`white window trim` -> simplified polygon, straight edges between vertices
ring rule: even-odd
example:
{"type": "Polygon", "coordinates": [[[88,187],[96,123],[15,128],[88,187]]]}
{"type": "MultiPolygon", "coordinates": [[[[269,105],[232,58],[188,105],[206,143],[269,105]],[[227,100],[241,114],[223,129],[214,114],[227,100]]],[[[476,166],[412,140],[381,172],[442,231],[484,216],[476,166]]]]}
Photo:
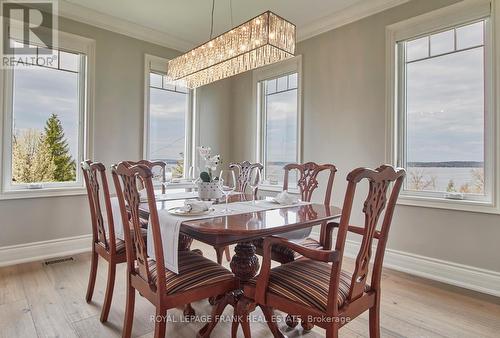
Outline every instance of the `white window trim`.
{"type": "MultiPolygon", "coordinates": [[[[300,164],[303,159],[303,124],[302,101],[302,56],[298,55],[290,59],[254,70],[252,76],[253,100],[252,100],[257,116],[256,141],[256,152],[255,161],[264,164],[264,139],[265,121],[264,116],[263,101],[261,97],[262,90],[261,85],[261,81],[268,79],[273,78],[292,73],[297,72],[297,91],[297,127],[298,131],[297,140],[297,160],[300,164]]],[[[282,184],[277,185],[266,183],[260,186],[260,190],[275,191],[282,191],[282,184]]],[[[264,166],[264,171],[266,170],[264,166]]],[[[293,189],[288,190],[293,191],[293,189]]]]}
{"type": "Polygon", "coordinates": [[[80,157],[75,159],[77,171],[77,182],[74,184],[63,185],[46,183],[42,189],[25,189],[7,190],[6,175],[11,173],[11,149],[6,149],[11,143],[11,128],[6,129],[10,124],[12,117],[5,112],[11,111],[10,105],[12,100],[11,88],[7,84],[12,77],[12,70],[0,69],[0,82],[3,88],[0,92],[0,105],[2,108],[2,113],[0,117],[0,129],[4,135],[0,139],[0,147],[2,163],[0,166],[0,200],[63,196],[82,195],[86,194],[83,179],[79,169],[79,163],[87,158],[91,158],[93,154],[93,123],[94,101],[95,57],[95,40],[64,32],[58,32],[58,48],[61,49],[85,54],[87,56],[86,60],[85,77],[80,85],[84,85],[85,91],[80,91],[80,95],[87,100],[79,100],[82,106],[80,110],[79,124],[83,126],[79,131],[80,145],[79,153],[80,157]]]}
{"type": "MultiPolygon", "coordinates": [[[[145,54],[144,71],[144,108],[143,125],[143,148],[142,157],[145,159],[150,159],[149,148],[150,113],[150,77],[149,75],[151,70],[156,70],[160,71],[162,69],[166,71],[169,59],[162,58],[154,55],[145,54]]],[[[185,131],[184,164],[184,168],[189,168],[194,163],[194,151],[193,146],[194,122],[195,118],[194,114],[195,92],[194,90],[188,90],[188,107],[185,126],[185,131]]],[[[184,174],[186,174],[187,170],[184,170],[184,174]]]]}
{"type": "Polygon", "coordinates": [[[486,202],[467,200],[455,200],[425,196],[418,196],[401,193],[398,204],[404,205],[475,212],[499,214],[500,210],[499,200],[500,194],[500,189],[498,168],[500,168],[500,157],[497,153],[500,148],[500,119],[498,115],[500,102],[496,99],[500,94],[500,74],[498,73],[500,61],[500,44],[496,42],[500,36],[500,25],[497,21],[500,16],[500,7],[497,1],[493,1],[491,11],[489,1],[483,0],[464,0],[464,1],[411,19],[391,25],[386,27],[386,126],[387,130],[386,137],[386,161],[397,166],[399,134],[397,116],[397,90],[398,82],[396,70],[397,61],[396,54],[397,42],[444,29],[458,24],[483,18],[489,16],[491,25],[491,35],[489,42],[491,47],[489,53],[485,50],[486,56],[491,58],[492,72],[490,102],[491,111],[485,117],[485,124],[491,126],[491,130],[485,130],[486,137],[485,142],[494,146],[486,147],[485,159],[490,158],[489,168],[485,168],[485,175],[489,173],[491,181],[491,202],[486,202]]]}

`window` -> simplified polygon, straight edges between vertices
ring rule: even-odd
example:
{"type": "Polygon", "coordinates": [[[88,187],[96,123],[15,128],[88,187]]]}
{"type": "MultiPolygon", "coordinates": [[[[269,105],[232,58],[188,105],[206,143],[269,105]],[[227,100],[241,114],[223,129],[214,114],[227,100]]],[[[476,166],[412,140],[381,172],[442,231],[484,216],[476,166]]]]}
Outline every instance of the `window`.
{"type": "Polygon", "coordinates": [[[189,166],[190,159],[191,129],[190,123],[191,119],[191,104],[192,96],[191,91],[186,88],[170,83],[165,75],[154,69],[149,62],[148,78],[147,103],[146,139],[145,141],[146,147],[145,151],[147,159],[165,161],[174,178],[179,178],[184,176],[184,172],[185,162],[189,166]]]}
{"type": "MultiPolygon", "coordinates": [[[[493,85],[491,79],[492,70],[491,59],[490,18],[483,14],[475,17],[422,32],[425,20],[419,22],[419,29],[412,31],[411,27],[399,27],[403,38],[398,38],[398,29],[388,31],[392,40],[394,79],[392,86],[394,107],[391,120],[395,131],[391,132],[391,156],[395,164],[407,168],[407,176],[402,195],[403,199],[413,198],[448,204],[458,204],[493,205],[495,201],[495,156],[493,151],[495,146],[492,95],[493,85]]],[[[447,16],[443,15],[443,22],[447,21],[447,16]]]]}
{"type": "Polygon", "coordinates": [[[298,99],[297,72],[283,76],[263,81],[262,86],[264,129],[263,139],[264,153],[265,180],[270,183],[279,181],[283,175],[283,165],[290,163],[298,162],[298,99]]]}
{"type": "MultiPolygon", "coordinates": [[[[274,185],[281,184],[283,179],[283,168],[284,164],[300,162],[300,127],[301,123],[300,104],[300,87],[299,80],[300,58],[296,57],[290,61],[261,71],[255,71],[255,80],[258,93],[257,101],[259,109],[258,148],[259,160],[264,166],[264,179],[267,184],[274,185]]],[[[291,179],[293,181],[293,172],[291,179]]]]}
{"type": "MultiPolygon", "coordinates": [[[[51,63],[40,62],[41,59],[36,58],[10,69],[4,70],[3,79],[4,86],[3,103],[5,114],[3,128],[4,133],[3,144],[2,191],[3,195],[40,195],[60,191],[67,193],[72,189],[83,189],[83,184],[79,164],[89,154],[87,144],[87,131],[89,89],[88,82],[89,54],[92,50],[92,41],[65,33],[60,33],[60,47],[51,51],[55,61],[51,63]]],[[[38,55],[41,48],[34,46],[38,55]]]]}

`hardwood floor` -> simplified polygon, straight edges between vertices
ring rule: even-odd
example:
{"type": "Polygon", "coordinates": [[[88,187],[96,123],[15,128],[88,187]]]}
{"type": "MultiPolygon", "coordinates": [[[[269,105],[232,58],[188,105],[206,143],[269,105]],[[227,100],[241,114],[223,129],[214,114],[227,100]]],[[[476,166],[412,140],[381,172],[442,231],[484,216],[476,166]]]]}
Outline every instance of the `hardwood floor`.
{"type": "MultiPolygon", "coordinates": [[[[120,337],[125,305],[124,301],[125,265],[120,265],[117,271],[117,281],[108,323],[100,324],[99,317],[105,290],[106,266],[105,261],[100,261],[93,302],[89,305],[84,301],[89,269],[89,254],[74,255],[74,260],[50,265],[36,262],[0,268],[0,337],[120,337]]],[[[381,319],[383,337],[500,337],[500,299],[386,269],[383,276],[382,312],[381,319]]],[[[133,337],[152,337],[153,324],[149,318],[154,312],[154,307],[137,295],[133,333],[133,337]]],[[[200,322],[183,323],[181,309],[168,312],[171,320],[167,325],[167,337],[194,337],[204,323],[200,322]]],[[[368,337],[367,315],[352,321],[341,330],[341,337],[368,337]]],[[[296,330],[289,330],[283,322],[282,329],[289,337],[323,337],[323,329],[316,328],[309,332],[303,332],[299,325],[296,330]]],[[[252,327],[253,338],[270,337],[266,324],[261,322],[253,322],[252,327]]],[[[230,337],[230,322],[219,323],[211,337],[230,337]]],[[[198,315],[210,314],[210,307],[207,301],[192,304],[198,315]]],[[[202,249],[205,256],[215,259],[214,249],[195,242],[193,246],[202,249]]],[[[224,314],[230,316],[233,309],[228,307],[224,314]]],[[[262,314],[256,312],[257,319],[262,314]]]]}

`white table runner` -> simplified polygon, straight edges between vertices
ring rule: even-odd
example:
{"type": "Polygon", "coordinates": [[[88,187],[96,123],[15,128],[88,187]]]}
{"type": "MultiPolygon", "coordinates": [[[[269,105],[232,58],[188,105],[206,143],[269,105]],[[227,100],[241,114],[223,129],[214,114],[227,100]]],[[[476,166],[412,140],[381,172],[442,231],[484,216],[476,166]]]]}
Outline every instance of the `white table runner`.
{"type": "MultiPolygon", "coordinates": [[[[111,197],[111,206],[114,224],[115,232],[115,237],[119,239],[124,240],[124,229],[122,220],[120,210],[119,202],[117,197],[111,197]]],[[[197,197],[197,192],[181,192],[177,193],[155,194],[156,201],[159,202],[164,201],[183,200],[197,197]]],[[[107,217],[105,217],[105,228],[108,234],[109,232],[109,228],[107,220],[107,217]]]]}
{"type": "MultiPolygon", "coordinates": [[[[204,219],[241,214],[297,206],[311,204],[304,202],[293,205],[281,205],[267,201],[258,201],[255,205],[251,202],[236,202],[228,204],[229,212],[225,212],[225,203],[213,205],[215,211],[209,214],[201,216],[178,216],[170,214],[167,210],[159,210],[158,212],[164,257],[165,267],[174,273],[178,273],[178,242],[181,224],[186,221],[204,219]]],[[[148,225],[147,242],[147,248],[149,257],[155,259],[153,243],[152,229],[148,225]]]]}

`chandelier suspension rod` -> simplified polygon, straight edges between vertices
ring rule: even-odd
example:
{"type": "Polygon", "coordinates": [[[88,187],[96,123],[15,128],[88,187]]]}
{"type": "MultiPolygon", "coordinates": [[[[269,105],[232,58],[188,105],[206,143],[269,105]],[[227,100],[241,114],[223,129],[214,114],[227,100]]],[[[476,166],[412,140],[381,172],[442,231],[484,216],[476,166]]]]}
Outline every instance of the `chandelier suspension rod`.
{"type": "Polygon", "coordinates": [[[213,36],[214,20],[214,14],[215,4],[215,0],[212,0],[211,18],[211,25],[210,32],[210,36],[209,40],[211,40],[213,36]]]}

